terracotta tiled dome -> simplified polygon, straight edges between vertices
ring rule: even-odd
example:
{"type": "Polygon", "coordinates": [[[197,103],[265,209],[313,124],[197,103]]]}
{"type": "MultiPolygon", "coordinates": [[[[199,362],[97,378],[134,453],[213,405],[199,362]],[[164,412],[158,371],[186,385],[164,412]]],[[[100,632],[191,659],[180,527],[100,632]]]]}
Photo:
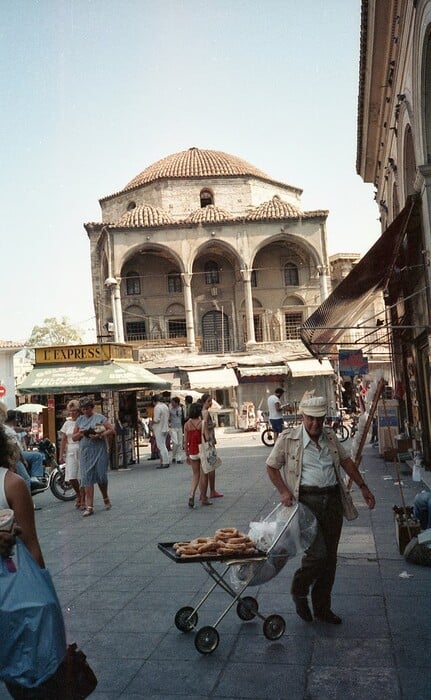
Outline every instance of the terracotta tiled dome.
{"type": "Polygon", "coordinates": [[[213,205],[208,205],[208,206],[200,208],[192,212],[185,220],[185,222],[190,223],[221,222],[226,221],[232,220],[232,216],[224,210],[213,205]]]}
{"type": "Polygon", "coordinates": [[[140,205],[125,213],[115,225],[118,227],[148,227],[174,223],[173,220],[167,213],[160,209],[147,205],[140,205]]]}
{"type": "Polygon", "coordinates": [[[126,185],[124,190],[132,189],[147,183],[165,178],[221,177],[232,176],[254,176],[267,180],[271,180],[267,174],[238,157],[220,151],[202,150],[194,147],[185,151],[170,155],[149,166],[126,185]]]}
{"type": "Polygon", "coordinates": [[[246,218],[250,220],[284,219],[289,218],[299,218],[302,214],[301,210],[293,205],[282,200],[277,194],[272,199],[262,204],[251,212],[246,218]]]}

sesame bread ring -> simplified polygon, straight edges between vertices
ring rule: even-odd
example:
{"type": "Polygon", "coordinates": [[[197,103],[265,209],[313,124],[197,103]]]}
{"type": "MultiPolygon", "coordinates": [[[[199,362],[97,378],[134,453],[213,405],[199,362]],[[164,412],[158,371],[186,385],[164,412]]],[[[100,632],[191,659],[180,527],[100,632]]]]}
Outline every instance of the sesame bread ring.
{"type": "Polygon", "coordinates": [[[215,539],[218,540],[226,541],[232,537],[234,537],[238,536],[238,530],[235,528],[221,528],[223,529],[218,529],[215,533],[215,539]]]}
{"type": "Polygon", "coordinates": [[[176,551],[177,555],[194,555],[198,554],[198,552],[197,548],[189,545],[178,548],[176,551]]]}
{"type": "Polygon", "coordinates": [[[238,536],[234,537],[230,537],[227,541],[228,544],[245,544],[249,542],[249,538],[245,536],[238,536]]]}
{"type": "Polygon", "coordinates": [[[188,542],[178,542],[173,544],[173,548],[175,551],[182,547],[188,546],[191,544],[188,542]]]}

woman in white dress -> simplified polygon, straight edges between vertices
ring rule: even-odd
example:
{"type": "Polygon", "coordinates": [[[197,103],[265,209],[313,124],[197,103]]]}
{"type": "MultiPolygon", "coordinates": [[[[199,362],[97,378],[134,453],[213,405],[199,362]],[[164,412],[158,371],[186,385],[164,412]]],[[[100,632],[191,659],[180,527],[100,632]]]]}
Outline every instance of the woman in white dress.
{"type": "Polygon", "coordinates": [[[79,471],[79,443],[73,441],[72,436],[75,428],[76,420],[81,413],[78,400],[70,400],[67,405],[67,418],[60,430],[62,436],[60,445],[59,456],[60,465],[65,463],[65,478],[70,483],[76,494],[75,508],[85,510],[85,490],[80,488],[79,471]]]}

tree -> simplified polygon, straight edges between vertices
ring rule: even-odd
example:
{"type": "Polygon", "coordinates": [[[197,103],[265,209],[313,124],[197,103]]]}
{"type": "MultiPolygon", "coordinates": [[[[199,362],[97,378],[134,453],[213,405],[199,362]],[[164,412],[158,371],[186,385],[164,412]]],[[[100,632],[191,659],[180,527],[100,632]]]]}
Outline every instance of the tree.
{"type": "Polygon", "coordinates": [[[82,338],[78,330],[71,325],[66,317],[59,319],[54,317],[50,318],[46,318],[41,326],[34,326],[30,337],[26,343],[31,346],[41,346],[60,345],[77,344],[82,343],[82,338]]]}

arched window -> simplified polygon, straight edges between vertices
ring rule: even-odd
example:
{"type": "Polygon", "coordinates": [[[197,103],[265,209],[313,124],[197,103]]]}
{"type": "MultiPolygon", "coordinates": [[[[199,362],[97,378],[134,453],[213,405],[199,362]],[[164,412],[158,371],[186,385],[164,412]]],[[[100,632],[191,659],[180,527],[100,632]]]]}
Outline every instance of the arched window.
{"type": "Polygon", "coordinates": [[[202,348],[204,352],[212,353],[230,351],[231,349],[228,318],[225,314],[218,311],[214,310],[206,313],[202,319],[202,348]]]}
{"type": "Polygon", "coordinates": [[[182,281],[180,273],[174,270],[173,270],[168,273],[167,279],[168,285],[168,294],[181,293],[182,291],[182,281]]]}
{"type": "Polygon", "coordinates": [[[140,278],[138,273],[134,272],[129,272],[126,277],[126,293],[129,297],[129,295],[140,295],[141,291],[140,278]]]}
{"type": "Polygon", "coordinates": [[[203,189],[200,193],[200,204],[201,208],[214,204],[214,198],[212,192],[208,189],[203,189]]]}
{"type": "Polygon", "coordinates": [[[204,265],[205,279],[205,285],[212,285],[219,284],[219,265],[214,261],[209,261],[204,265]]]}
{"type": "Polygon", "coordinates": [[[286,263],[284,267],[284,286],[299,286],[299,278],[298,269],[296,265],[292,263],[286,263]]]}
{"type": "Polygon", "coordinates": [[[144,310],[137,306],[131,306],[124,309],[125,335],[126,341],[146,340],[146,325],[144,313],[144,310]]]}

